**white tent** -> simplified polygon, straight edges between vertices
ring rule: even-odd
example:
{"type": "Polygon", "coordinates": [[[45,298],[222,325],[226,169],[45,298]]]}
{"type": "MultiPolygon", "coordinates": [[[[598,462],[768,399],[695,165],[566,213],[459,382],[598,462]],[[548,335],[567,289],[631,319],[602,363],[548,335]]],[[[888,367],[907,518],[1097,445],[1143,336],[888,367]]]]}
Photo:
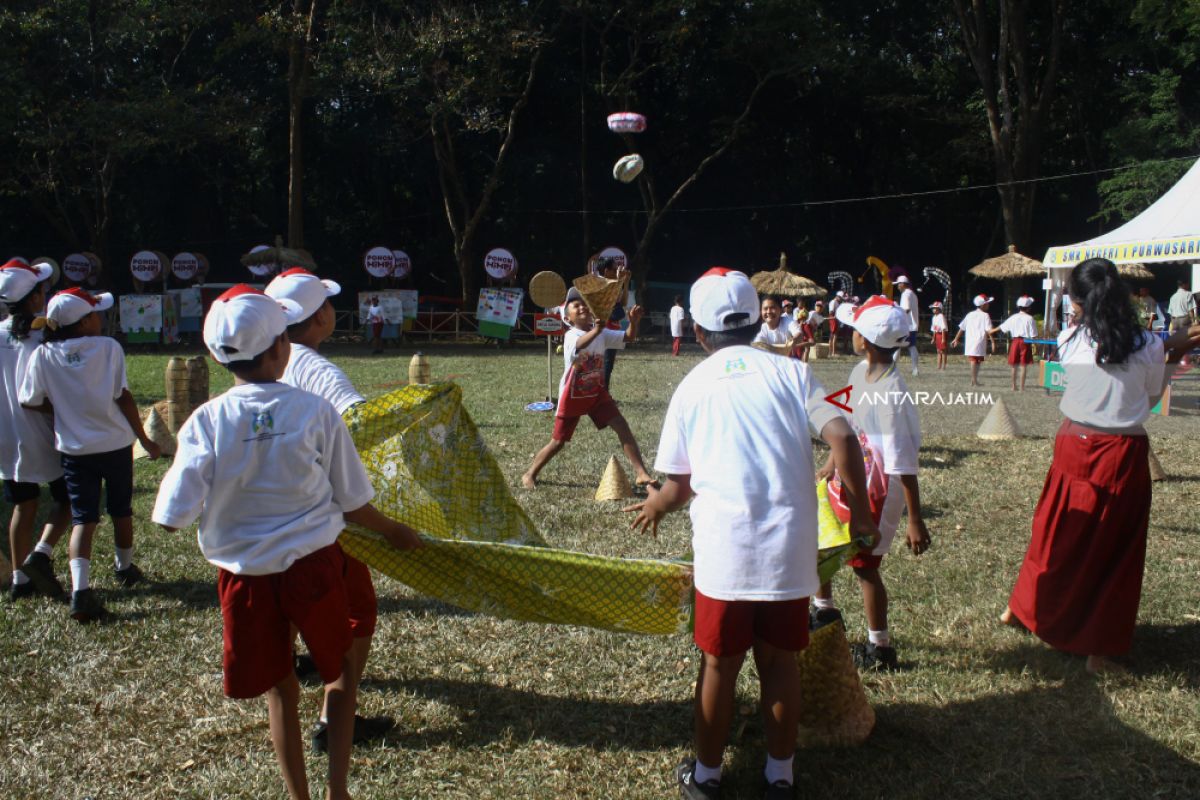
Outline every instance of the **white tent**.
{"type": "Polygon", "coordinates": [[[1051,309],[1057,309],[1069,271],[1079,262],[1089,258],[1102,257],[1117,263],[1192,263],[1192,288],[1200,286],[1200,159],[1172,188],[1139,215],[1114,230],[1084,242],[1050,247],[1042,261],[1049,272],[1050,286],[1047,295],[1046,320],[1051,321],[1051,309]]]}

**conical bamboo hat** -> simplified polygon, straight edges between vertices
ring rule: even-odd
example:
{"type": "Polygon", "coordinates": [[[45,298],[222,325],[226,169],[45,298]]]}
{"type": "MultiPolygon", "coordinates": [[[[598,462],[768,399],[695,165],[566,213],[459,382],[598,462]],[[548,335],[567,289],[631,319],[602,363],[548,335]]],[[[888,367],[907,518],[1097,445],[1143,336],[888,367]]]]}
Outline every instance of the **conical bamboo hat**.
{"type": "Polygon", "coordinates": [[[998,399],[976,433],[979,438],[991,440],[999,440],[1020,438],[1022,434],[1016,421],[1008,410],[1006,405],[1002,399],[998,399]]]}
{"type": "Polygon", "coordinates": [[[629,273],[623,273],[616,279],[607,279],[594,275],[585,275],[573,280],[573,285],[580,293],[583,299],[588,306],[597,322],[604,323],[609,319],[613,309],[621,298],[625,296],[629,278],[629,273]]]}
{"type": "Polygon", "coordinates": [[[634,496],[634,492],[626,474],[617,461],[616,456],[611,456],[595,494],[595,501],[621,500],[629,498],[634,496]]]}
{"type": "Polygon", "coordinates": [[[1160,481],[1166,479],[1168,476],[1158,459],[1152,448],[1148,450],[1148,455],[1150,475],[1152,481],[1160,481]]]}
{"type": "MultiPolygon", "coordinates": [[[[167,410],[167,401],[161,401],[150,408],[143,421],[147,436],[161,447],[163,456],[174,455],[176,448],[176,442],[168,427],[165,417],[167,410]]],[[[145,458],[150,456],[138,441],[134,443],[134,458],[145,458]]]]}
{"type": "Polygon", "coordinates": [[[826,625],[812,632],[808,647],[797,654],[797,664],[800,675],[800,690],[798,743],[801,747],[856,746],[867,740],[875,724],[875,713],[868,701],[852,658],[841,622],[826,625]]]}

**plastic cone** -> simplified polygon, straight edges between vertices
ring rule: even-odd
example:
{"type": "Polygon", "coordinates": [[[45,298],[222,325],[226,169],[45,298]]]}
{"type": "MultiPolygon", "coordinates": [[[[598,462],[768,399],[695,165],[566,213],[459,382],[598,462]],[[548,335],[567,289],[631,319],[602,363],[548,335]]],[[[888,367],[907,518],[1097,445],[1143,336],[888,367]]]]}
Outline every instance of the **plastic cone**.
{"type": "Polygon", "coordinates": [[[1165,480],[1168,476],[1158,459],[1152,448],[1149,448],[1148,453],[1149,468],[1151,480],[1155,482],[1165,480]]]}
{"type": "MultiPolygon", "coordinates": [[[[163,456],[169,456],[175,453],[177,445],[164,417],[169,405],[168,401],[161,401],[150,408],[144,419],[144,426],[148,437],[161,447],[163,456]]],[[[149,455],[139,442],[134,443],[134,459],[147,458],[149,455]]]]}
{"type": "Polygon", "coordinates": [[[597,322],[604,323],[608,321],[613,309],[621,298],[625,295],[629,278],[629,273],[624,273],[616,279],[607,279],[593,275],[586,275],[573,280],[574,287],[578,289],[583,299],[588,306],[597,322]]]}
{"type": "Polygon", "coordinates": [[[1016,421],[1008,410],[1003,399],[997,399],[995,404],[984,420],[977,432],[979,438],[991,440],[999,440],[1020,438],[1022,434],[1016,421]]]}
{"type": "Polygon", "coordinates": [[[808,647],[796,654],[801,688],[798,744],[802,747],[859,745],[867,739],[875,725],[875,713],[868,701],[852,657],[841,621],[828,624],[812,632],[808,647]]]}
{"type": "Polygon", "coordinates": [[[616,456],[611,456],[595,494],[595,501],[603,501],[627,499],[634,496],[634,492],[626,474],[617,461],[616,456]]]}

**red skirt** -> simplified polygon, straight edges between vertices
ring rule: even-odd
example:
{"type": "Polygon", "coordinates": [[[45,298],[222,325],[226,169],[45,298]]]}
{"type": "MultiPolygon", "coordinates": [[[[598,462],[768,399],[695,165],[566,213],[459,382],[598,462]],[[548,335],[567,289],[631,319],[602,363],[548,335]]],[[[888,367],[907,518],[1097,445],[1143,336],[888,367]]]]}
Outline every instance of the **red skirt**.
{"type": "Polygon", "coordinates": [[[1142,585],[1151,497],[1147,437],[1103,434],[1065,419],[1056,437],[1054,455],[1033,520],[1031,541],[1008,604],[1011,611],[1027,628],[1056,649],[1080,655],[1119,656],[1130,651],[1142,585]]]}
{"type": "Polygon", "coordinates": [[[947,349],[947,334],[943,331],[939,331],[934,333],[933,334],[933,339],[937,352],[941,353],[945,353],[947,349]]]}
{"type": "Polygon", "coordinates": [[[1027,365],[1033,363],[1032,352],[1032,346],[1021,337],[1016,337],[1011,342],[1008,354],[1008,364],[1012,366],[1019,365],[1027,365]]]}

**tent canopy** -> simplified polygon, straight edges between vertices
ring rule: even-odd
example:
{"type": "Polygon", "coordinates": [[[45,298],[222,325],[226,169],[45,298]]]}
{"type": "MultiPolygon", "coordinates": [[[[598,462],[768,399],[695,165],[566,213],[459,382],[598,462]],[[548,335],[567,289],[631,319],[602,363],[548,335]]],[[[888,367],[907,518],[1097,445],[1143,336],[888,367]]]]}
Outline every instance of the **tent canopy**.
{"type": "Polygon", "coordinates": [[[1117,264],[1130,263],[1200,262],[1200,159],[1172,188],[1139,215],[1116,229],[1093,239],[1074,244],[1051,247],[1042,261],[1047,268],[1073,267],[1077,263],[1088,258],[1099,257],[1107,258],[1117,264]]]}

